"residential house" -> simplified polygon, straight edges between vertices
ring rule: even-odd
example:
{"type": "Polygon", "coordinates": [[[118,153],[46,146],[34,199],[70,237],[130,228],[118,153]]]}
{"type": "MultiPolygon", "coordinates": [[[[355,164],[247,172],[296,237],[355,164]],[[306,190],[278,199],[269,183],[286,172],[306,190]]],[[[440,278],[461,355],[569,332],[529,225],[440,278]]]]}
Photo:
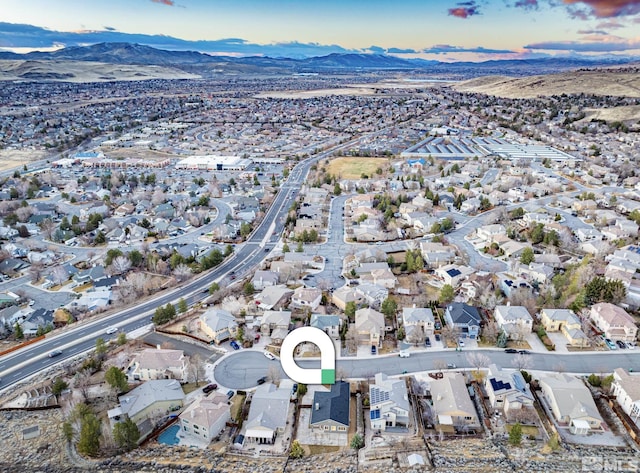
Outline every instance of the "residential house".
{"type": "Polygon", "coordinates": [[[348,433],[350,418],[350,386],[348,382],[343,381],[339,381],[332,385],[330,392],[316,391],[314,394],[313,403],[310,420],[310,426],[312,430],[318,430],[327,433],[348,433]]]}
{"type": "Polygon", "coordinates": [[[109,410],[107,414],[112,426],[129,418],[137,425],[143,437],[149,434],[155,426],[156,422],[170,413],[183,407],[185,396],[179,381],[175,380],[152,380],[144,383],[125,394],[119,397],[119,406],[109,410]]]}
{"type": "Polygon", "coordinates": [[[254,275],[251,281],[253,285],[255,290],[260,291],[267,287],[274,286],[278,284],[278,276],[274,271],[257,270],[254,275]]]}
{"type": "Polygon", "coordinates": [[[473,274],[477,271],[469,266],[450,264],[437,268],[434,272],[435,276],[439,278],[444,284],[448,284],[455,288],[472,274],[473,274]]]}
{"type": "Polygon", "coordinates": [[[189,436],[209,442],[223,431],[227,423],[230,419],[230,406],[226,395],[220,393],[216,393],[212,398],[198,398],[179,415],[180,428],[181,432],[189,436]]]}
{"type": "Polygon", "coordinates": [[[257,388],[252,397],[251,405],[245,426],[246,430],[245,435],[245,443],[262,444],[273,444],[277,436],[283,434],[287,423],[291,396],[291,389],[286,383],[282,383],[280,389],[271,383],[265,383],[257,388]]]}
{"type": "Polygon", "coordinates": [[[583,228],[581,227],[574,231],[576,237],[577,237],[580,242],[595,241],[599,241],[603,239],[603,235],[599,230],[592,228],[587,227],[583,228]]]}
{"type": "Polygon", "coordinates": [[[340,329],[342,322],[339,316],[335,315],[329,315],[313,313],[310,320],[310,326],[321,329],[336,341],[340,338],[340,329]]]}
{"type": "Polygon", "coordinates": [[[334,291],[332,294],[332,303],[341,310],[344,311],[347,303],[352,302],[358,304],[362,302],[363,296],[356,291],[355,289],[348,286],[342,286],[334,291]]]}
{"type": "Polygon", "coordinates": [[[635,342],[637,338],[638,328],[633,318],[622,308],[610,303],[603,302],[592,305],[590,313],[590,317],[594,324],[604,333],[605,337],[615,341],[635,342]]]}
{"type": "Polygon", "coordinates": [[[402,323],[404,328],[406,340],[416,343],[424,341],[424,337],[434,333],[434,327],[435,321],[433,313],[430,308],[419,308],[414,306],[410,308],[405,307],[402,311],[402,323]]]}
{"type": "Polygon", "coordinates": [[[274,286],[268,286],[263,289],[261,293],[255,296],[254,300],[258,308],[262,310],[275,310],[280,309],[286,306],[293,295],[294,291],[283,285],[278,285],[274,286]]]}
{"type": "Polygon", "coordinates": [[[278,311],[268,310],[263,313],[261,320],[261,326],[260,330],[263,335],[270,336],[273,343],[281,343],[289,332],[289,327],[291,323],[291,311],[278,310],[278,311]]]}
{"type": "Polygon", "coordinates": [[[452,302],[447,307],[445,311],[445,319],[447,323],[458,330],[461,338],[467,338],[474,339],[478,338],[480,330],[480,315],[476,307],[470,306],[464,303],[456,302],[452,302]]]}
{"type": "Polygon", "coordinates": [[[533,407],[534,399],[529,387],[519,370],[507,370],[500,369],[494,364],[489,366],[487,375],[484,384],[485,390],[489,398],[489,403],[494,409],[502,411],[506,414],[513,410],[519,410],[525,407],[533,407]]]}
{"type": "Polygon", "coordinates": [[[621,408],[631,419],[640,429],[640,375],[636,374],[631,374],[627,371],[621,368],[616,368],[613,373],[614,379],[611,387],[612,392],[621,408]]]}
{"type": "Polygon", "coordinates": [[[217,344],[236,336],[238,326],[235,317],[230,313],[224,310],[210,308],[199,317],[199,322],[200,330],[210,338],[217,344]]]}
{"type": "Polygon", "coordinates": [[[310,308],[312,311],[317,309],[320,304],[322,296],[322,292],[319,288],[302,286],[296,289],[295,288],[291,301],[293,306],[299,308],[310,308]]]}
{"type": "Polygon", "coordinates": [[[589,390],[581,380],[563,373],[552,373],[541,377],[539,383],[544,397],[551,410],[556,421],[562,426],[569,427],[570,432],[575,435],[585,435],[594,430],[602,430],[603,420],[589,390]]]}
{"type": "Polygon", "coordinates": [[[586,347],[590,345],[589,339],[583,331],[581,321],[573,311],[568,309],[554,309],[544,308],[540,313],[540,320],[546,331],[551,332],[555,332],[560,331],[567,339],[571,346],[580,347],[586,347]]]}
{"type": "Polygon", "coordinates": [[[521,340],[528,334],[532,332],[533,320],[526,307],[522,306],[512,306],[508,304],[496,306],[494,310],[494,318],[499,328],[503,330],[511,340],[521,340]]]}
{"type": "Polygon", "coordinates": [[[385,322],[383,314],[371,308],[364,308],[356,311],[355,316],[355,330],[359,343],[378,347],[381,343],[385,328],[385,322]]]}
{"type": "Polygon", "coordinates": [[[388,269],[374,269],[369,274],[365,273],[360,276],[361,284],[368,284],[375,285],[389,289],[393,289],[397,283],[397,279],[395,275],[388,269]]]}
{"type": "Polygon", "coordinates": [[[136,355],[131,362],[127,370],[127,375],[130,381],[145,381],[161,379],[175,379],[184,383],[188,381],[188,375],[189,359],[182,350],[162,349],[155,349],[152,348],[144,350],[136,355]]]}
{"type": "Polygon", "coordinates": [[[389,430],[396,432],[399,430],[407,432],[409,424],[409,415],[411,408],[409,403],[407,390],[405,381],[402,379],[390,379],[385,373],[377,373],[375,376],[375,383],[369,386],[370,414],[371,428],[374,430],[384,431],[389,430]]]}
{"type": "Polygon", "coordinates": [[[419,244],[424,262],[431,268],[437,268],[444,265],[452,263],[455,261],[455,253],[452,248],[444,245],[438,242],[427,242],[423,241],[419,244]]]}
{"type": "Polygon", "coordinates": [[[453,433],[474,431],[480,428],[478,416],[468,391],[464,377],[461,373],[453,372],[446,372],[441,379],[430,380],[430,388],[433,404],[433,410],[436,429],[446,433],[453,433]]]}

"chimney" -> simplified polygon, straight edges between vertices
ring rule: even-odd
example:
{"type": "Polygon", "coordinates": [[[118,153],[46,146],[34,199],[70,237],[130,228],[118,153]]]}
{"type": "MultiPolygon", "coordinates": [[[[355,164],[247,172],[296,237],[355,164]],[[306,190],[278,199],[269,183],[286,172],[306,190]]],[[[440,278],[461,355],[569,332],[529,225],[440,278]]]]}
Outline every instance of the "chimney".
{"type": "Polygon", "coordinates": [[[159,344],[157,344],[156,347],[159,351],[161,349],[161,345],[159,344]]]}
{"type": "Polygon", "coordinates": [[[318,411],[320,406],[319,407],[319,403],[315,403],[315,410],[318,411]]]}
{"type": "Polygon", "coordinates": [[[510,305],[510,300],[509,302],[508,300],[506,305],[509,307],[510,305]]]}

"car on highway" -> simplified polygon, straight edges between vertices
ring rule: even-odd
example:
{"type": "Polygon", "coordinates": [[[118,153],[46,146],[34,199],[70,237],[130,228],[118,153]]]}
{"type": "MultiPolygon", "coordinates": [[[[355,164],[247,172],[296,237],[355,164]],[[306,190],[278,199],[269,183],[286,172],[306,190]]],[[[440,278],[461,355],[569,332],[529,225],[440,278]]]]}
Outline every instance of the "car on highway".
{"type": "Polygon", "coordinates": [[[62,354],[62,351],[60,350],[53,350],[55,351],[51,351],[48,355],[49,358],[53,358],[58,356],[62,354]]]}
{"type": "Polygon", "coordinates": [[[264,384],[266,382],[267,378],[268,377],[264,376],[262,377],[257,380],[257,384],[260,385],[264,384]]]}
{"type": "Polygon", "coordinates": [[[264,351],[263,354],[265,357],[271,360],[275,360],[276,359],[274,355],[270,352],[268,351],[264,351]]]}
{"type": "Polygon", "coordinates": [[[401,351],[400,353],[399,351],[399,357],[403,358],[407,358],[410,357],[410,353],[405,351],[401,351]]]}
{"type": "Polygon", "coordinates": [[[112,334],[118,331],[118,328],[113,326],[109,327],[108,327],[105,332],[107,334],[112,334]]]}
{"type": "Polygon", "coordinates": [[[447,366],[448,369],[454,369],[456,368],[456,364],[454,363],[448,363],[447,366]]]}
{"type": "Polygon", "coordinates": [[[238,350],[240,349],[240,345],[235,341],[231,341],[230,344],[230,345],[234,350],[238,350]]]}
{"type": "Polygon", "coordinates": [[[203,390],[204,393],[207,394],[217,389],[218,387],[218,385],[214,383],[215,384],[209,384],[204,387],[203,390]]]}
{"type": "Polygon", "coordinates": [[[514,354],[518,353],[517,352],[517,350],[512,348],[508,348],[504,350],[505,353],[514,354]]]}

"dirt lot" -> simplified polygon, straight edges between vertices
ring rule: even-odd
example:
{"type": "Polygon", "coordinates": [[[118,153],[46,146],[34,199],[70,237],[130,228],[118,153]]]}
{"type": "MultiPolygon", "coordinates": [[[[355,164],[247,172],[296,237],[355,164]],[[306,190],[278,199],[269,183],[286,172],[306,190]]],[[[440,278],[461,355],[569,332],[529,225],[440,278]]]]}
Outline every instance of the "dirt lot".
{"type": "Polygon", "coordinates": [[[37,150],[24,150],[0,150],[0,170],[3,170],[21,166],[30,162],[45,159],[49,154],[49,152],[37,150]]]}
{"type": "Polygon", "coordinates": [[[371,177],[376,175],[375,173],[377,168],[382,168],[383,170],[387,167],[388,161],[386,158],[349,157],[348,157],[332,159],[327,167],[327,172],[332,175],[345,179],[360,179],[362,174],[365,174],[371,177]]]}

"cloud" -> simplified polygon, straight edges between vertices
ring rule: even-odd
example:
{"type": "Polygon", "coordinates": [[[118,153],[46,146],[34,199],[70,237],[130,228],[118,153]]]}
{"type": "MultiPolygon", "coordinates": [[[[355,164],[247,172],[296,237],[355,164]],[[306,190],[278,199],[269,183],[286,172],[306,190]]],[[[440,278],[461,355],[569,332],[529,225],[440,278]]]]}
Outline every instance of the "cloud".
{"type": "Polygon", "coordinates": [[[368,50],[371,52],[377,54],[385,54],[386,50],[387,49],[377,46],[373,45],[368,48],[368,50]]]}
{"type": "Polygon", "coordinates": [[[151,0],[152,2],[169,6],[174,6],[175,4],[176,3],[172,0],[151,0]]]}
{"type": "Polygon", "coordinates": [[[539,6],[538,0],[519,0],[515,2],[514,7],[526,9],[524,10],[536,10],[540,7],[539,6]]]}
{"type": "Polygon", "coordinates": [[[625,25],[615,20],[610,20],[606,21],[603,21],[597,24],[596,27],[602,29],[616,29],[623,28],[626,26],[625,25]]]}
{"type": "Polygon", "coordinates": [[[428,54],[436,54],[459,53],[466,53],[489,54],[507,54],[515,52],[511,50],[489,49],[481,47],[468,48],[462,47],[443,44],[439,45],[435,45],[428,48],[423,49],[422,52],[428,54]]]}
{"type": "Polygon", "coordinates": [[[419,52],[415,50],[408,48],[406,48],[406,49],[393,47],[388,49],[385,51],[389,54],[415,54],[419,52]]]}
{"type": "Polygon", "coordinates": [[[553,41],[536,43],[524,46],[527,49],[536,50],[572,51],[579,52],[601,53],[616,52],[640,49],[640,41],[636,40],[625,40],[621,38],[613,37],[604,41],[590,41],[586,42],[574,41],[553,41]]]}
{"type": "Polygon", "coordinates": [[[577,33],[583,35],[608,35],[608,32],[607,32],[603,30],[578,30],[577,33]]]}
{"type": "Polygon", "coordinates": [[[563,3],[569,6],[569,12],[575,18],[585,19],[592,18],[610,18],[635,15],[640,13],[640,0],[563,0],[563,3]]]}
{"type": "Polygon", "coordinates": [[[116,28],[108,26],[103,26],[104,30],[109,31],[116,31],[116,28]]]}
{"type": "Polygon", "coordinates": [[[459,2],[456,7],[450,8],[448,10],[448,15],[456,17],[465,19],[472,16],[478,15],[480,14],[479,7],[475,2],[475,1],[459,2]]]}

